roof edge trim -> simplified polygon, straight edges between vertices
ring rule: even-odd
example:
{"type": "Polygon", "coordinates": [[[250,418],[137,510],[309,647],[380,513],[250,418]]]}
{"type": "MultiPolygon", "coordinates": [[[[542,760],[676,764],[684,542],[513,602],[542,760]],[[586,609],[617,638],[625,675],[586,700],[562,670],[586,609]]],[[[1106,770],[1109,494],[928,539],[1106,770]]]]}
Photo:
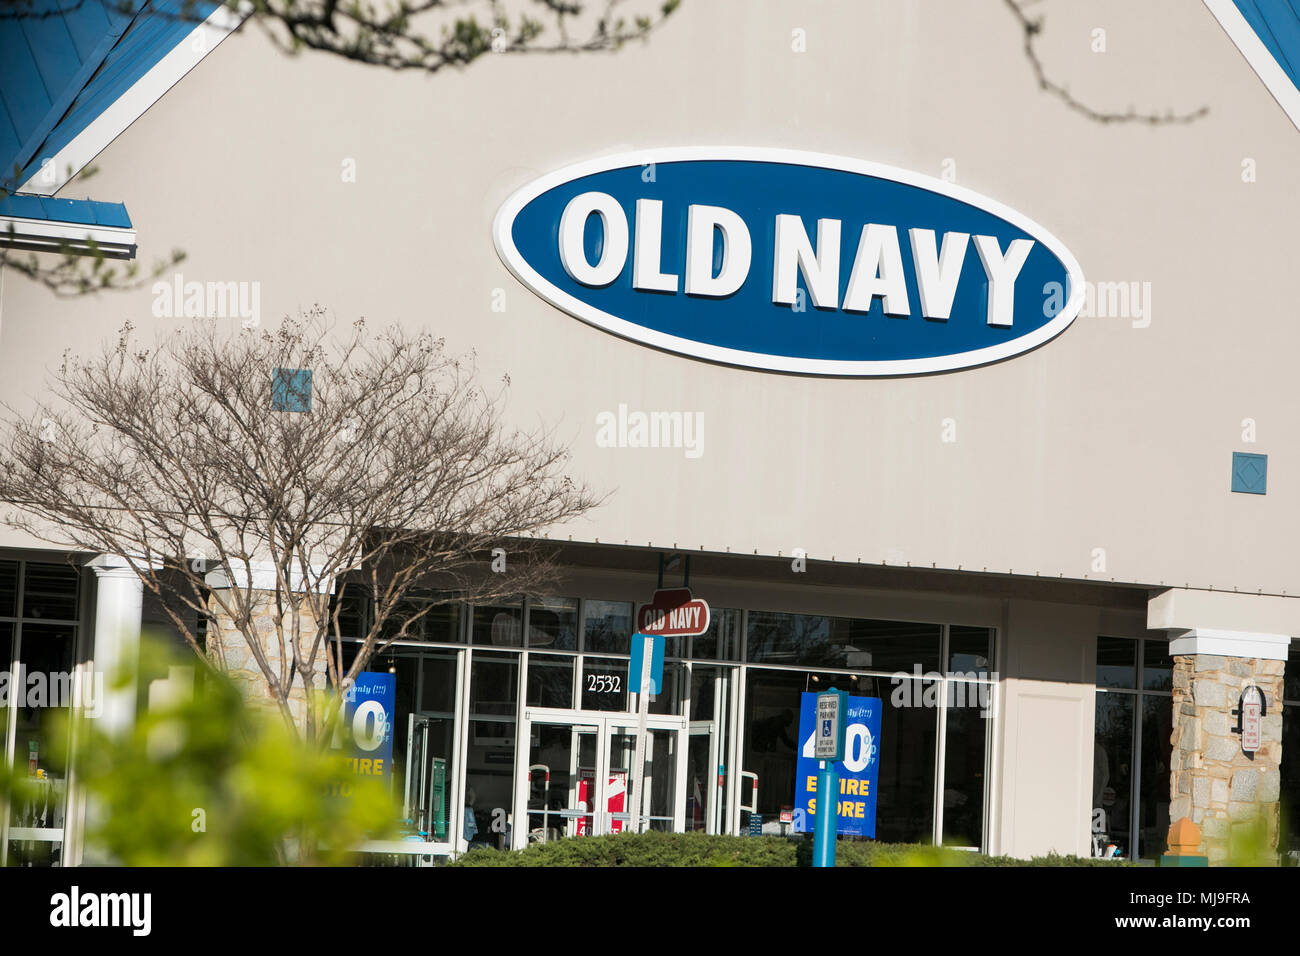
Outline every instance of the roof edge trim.
{"type": "Polygon", "coordinates": [[[123,132],[174,86],[242,22],[244,16],[224,5],[219,5],[207,19],[197,25],[143,76],[105,109],[53,157],[35,157],[28,169],[28,178],[15,192],[52,197],[123,132]]]}
{"type": "Polygon", "coordinates": [[[136,252],[136,233],[135,229],[70,222],[61,222],[0,215],[0,247],[42,252],[59,252],[77,254],[98,254],[110,259],[134,259],[136,252]]]}
{"type": "Polygon", "coordinates": [[[1232,0],[1203,0],[1204,4],[1220,25],[1297,129],[1300,130],[1300,90],[1295,86],[1232,0]]]}

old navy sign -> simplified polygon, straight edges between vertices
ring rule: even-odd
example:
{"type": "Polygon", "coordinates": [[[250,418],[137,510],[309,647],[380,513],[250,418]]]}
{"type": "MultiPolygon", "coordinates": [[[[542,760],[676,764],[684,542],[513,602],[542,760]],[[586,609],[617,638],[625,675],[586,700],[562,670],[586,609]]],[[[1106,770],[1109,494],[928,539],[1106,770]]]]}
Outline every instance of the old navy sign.
{"type": "Polygon", "coordinates": [[[1045,343],[1068,327],[1083,306],[1083,275],[1070,252],[1041,226],[995,201],[938,179],[855,159],[776,149],[690,147],[622,155],[573,165],[532,182],[506,200],[493,223],[496,248],[507,268],[542,298],[589,324],[647,345],[703,359],[752,368],[809,374],[855,376],[911,375],[965,368],[1011,357],[1045,343]]]}
{"type": "Polygon", "coordinates": [[[636,621],[637,629],[642,635],[661,636],[698,636],[707,632],[711,622],[710,606],[702,599],[694,598],[689,588],[656,589],[651,603],[638,607],[636,621]]]}

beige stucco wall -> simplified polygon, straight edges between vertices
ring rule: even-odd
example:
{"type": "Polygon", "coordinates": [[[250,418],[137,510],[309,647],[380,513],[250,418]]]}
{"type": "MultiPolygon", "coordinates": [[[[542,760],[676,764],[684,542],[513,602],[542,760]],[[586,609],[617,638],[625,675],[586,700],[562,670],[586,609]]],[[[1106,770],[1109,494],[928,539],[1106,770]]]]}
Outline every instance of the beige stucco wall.
{"type": "MultiPolygon", "coordinates": [[[[510,374],[513,416],[520,422],[552,421],[574,445],[574,471],[614,495],[596,515],[557,532],[580,539],[773,554],[803,547],[813,557],[1177,585],[1281,592],[1296,589],[1300,446],[1291,372],[1300,329],[1291,319],[1292,225],[1300,213],[1300,137],[1207,10],[1192,0],[1036,4],[1048,24],[1039,46],[1049,73],[1100,109],[1211,109],[1208,119],[1172,127],[1093,123],[1037,89],[1016,25],[999,0],[893,3],[689,0],[661,33],[614,56],[491,57],[458,74],[398,75],[314,55],[286,59],[250,28],[229,39],[98,158],[98,176],[61,194],[124,201],[138,229],[142,263],[183,247],[186,280],[259,281],[263,321],[319,301],[346,323],[358,315],[433,329],[457,349],[476,349],[485,378],[510,374]],[[1061,238],[1091,280],[1151,282],[1151,323],[1085,317],[1043,349],[987,368],[902,380],[829,380],[732,369],[652,350],[589,327],[540,301],[512,278],[495,255],[488,229],[501,199],[534,176],[574,161],[648,145],[772,145],[842,154],[938,175],[951,159],[958,182],[1023,212],[1061,238]],[[705,453],[596,447],[596,415],[625,403],[632,409],[702,411],[705,453]],[[1269,495],[1233,495],[1227,491],[1233,449],[1270,455],[1269,495]],[[1256,419],[1259,443],[1241,444],[1241,420],[1256,419]],[[1257,160],[1258,182],[1241,182],[1242,158],[1257,160]],[[1107,53],[1090,52],[1095,27],[1107,30],[1107,53]],[[806,30],[807,53],[791,51],[792,30],[806,30]],[[956,420],[957,442],[941,442],[943,419],[956,420]],[[490,310],[495,289],[505,289],[506,312],[490,310]],[[344,160],[356,160],[356,183],[341,179],[344,160]]],[[[9,274],[0,314],[0,400],[24,403],[63,351],[111,335],[124,319],[159,332],[191,320],[153,320],[150,292],[61,301],[9,274]]]]}

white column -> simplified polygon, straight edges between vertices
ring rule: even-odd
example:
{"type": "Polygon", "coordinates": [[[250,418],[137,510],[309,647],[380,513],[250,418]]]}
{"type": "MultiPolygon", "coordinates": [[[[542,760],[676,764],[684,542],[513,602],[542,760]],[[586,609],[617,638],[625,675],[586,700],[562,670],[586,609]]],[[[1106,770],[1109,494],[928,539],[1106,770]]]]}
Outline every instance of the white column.
{"type": "Polygon", "coordinates": [[[136,711],[136,680],[133,673],[138,669],[143,590],[142,582],[126,562],[116,556],[102,555],[88,563],[98,577],[94,629],[94,671],[102,675],[105,691],[100,724],[107,733],[119,733],[133,725],[136,711]],[[120,667],[128,667],[133,675],[129,684],[119,689],[113,686],[116,673],[120,667]]]}

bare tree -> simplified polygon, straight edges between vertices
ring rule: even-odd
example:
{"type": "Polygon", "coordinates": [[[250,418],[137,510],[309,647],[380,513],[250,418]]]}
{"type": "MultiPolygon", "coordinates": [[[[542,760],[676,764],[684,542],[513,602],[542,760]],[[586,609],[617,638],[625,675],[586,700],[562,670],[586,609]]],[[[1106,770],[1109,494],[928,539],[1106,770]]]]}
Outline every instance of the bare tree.
{"type": "Polygon", "coordinates": [[[440,339],[390,328],[372,335],[362,319],[340,337],[316,308],[268,330],[196,326],[171,334],[153,351],[137,342],[130,327],[88,359],[68,355],[50,381],[50,398],[25,416],[9,407],[0,428],[0,497],[16,507],[1,520],[59,547],[116,556],[129,564],[203,662],[229,670],[228,630],[205,642],[198,625],[227,620],[285,720],[322,746],[338,712],[339,696],[316,694],[325,672],[333,686],[346,688],[374,654],[403,637],[437,605],[454,600],[489,602],[544,588],[554,573],[541,536],[549,526],[582,515],[600,502],[590,490],[563,473],[568,452],[545,426],[529,431],[507,427],[502,419],[508,379],[492,392],[477,384],[473,360],[449,355],[440,339]],[[344,672],[339,610],[358,590],[373,603],[355,660],[344,672]]]}

